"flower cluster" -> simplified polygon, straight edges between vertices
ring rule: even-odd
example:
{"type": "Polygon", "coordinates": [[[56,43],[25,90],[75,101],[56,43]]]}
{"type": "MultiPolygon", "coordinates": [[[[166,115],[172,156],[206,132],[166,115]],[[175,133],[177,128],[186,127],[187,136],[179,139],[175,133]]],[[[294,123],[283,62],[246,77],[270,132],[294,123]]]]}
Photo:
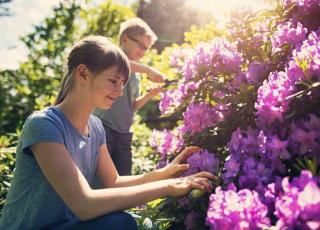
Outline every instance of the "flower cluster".
{"type": "Polygon", "coordinates": [[[275,214],[278,218],[276,226],[280,229],[320,229],[320,189],[318,185],[316,180],[309,171],[302,171],[299,178],[294,178],[290,184],[288,176],[282,180],[282,190],[284,191],[279,193],[275,200],[275,214]]]}
{"type": "Polygon", "coordinates": [[[278,48],[284,44],[291,44],[293,45],[300,44],[300,42],[306,39],[307,35],[307,29],[303,27],[303,25],[302,24],[298,22],[296,26],[291,22],[290,21],[286,23],[278,25],[277,29],[271,38],[271,42],[274,49],[278,48]]]}
{"type": "Polygon", "coordinates": [[[240,188],[247,188],[254,189],[260,193],[264,193],[265,186],[273,181],[278,173],[282,173],[286,171],[280,159],[289,159],[291,156],[288,151],[288,140],[280,140],[278,136],[274,135],[267,135],[261,130],[248,128],[246,131],[238,129],[232,133],[231,139],[228,145],[230,155],[226,160],[222,177],[225,183],[230,183],[239,175],[238,183],[240,188]]]}
{"type": "Polygon", "coordinates": [[[284,72],[275,72],[270,74],[268,78],[258,90],[258,98],[255,107],[257,111],[257,123],[261,128],[269,126],[277,120],[283,122],[284,117],[283,116],[289,106],[291,100],[290,96],[296,92],[296,83],[302,80],[311,82],[320,80],[320,38],[315,32],[311,32],[307,39],[303,41],[301,46],[293,51],[293,56],[284,72]]]}
{"type": "MultiPolygon", "coordinates": [[[[271,17],[260,23],[248,15],[243,19],[234,17],[229,24],[230,31],[234,36],[226,35],[206,43],[201,43],[192,50],[178,52],[171,60],[171,64],[176,66],[181,78],[176,89],[163,94],[160,108],[162,113],[175,112],[182,112],[182,120],[178,122],[180,135],[184,138],[184,145],[195,145],[211,151],[205,150],[193,154],[186,160],[190,167],[182,176],[190,175],[202,171],[214,173],[221,172],[220,185],[230,187],[225,191],[219,186],[210,196],[209,205],[207,212],[206,224],[212,229],[264,229],[268,228],[287,229],[320,229],[320,195],[319,182],[312,178],[311,173],[303,170],[308,169],[315,175],[319,175],[320,151],[320,112],[319,108],[320,84],[320,18],[312,18],[320,9],[320,0],[284,0],[283,15],[271,17]],[[301,176],[289,182],[288,176],[293,176],[302,171],[301,176]]],[[[186,218],[176,217],[181,224],[190,229],[205,229],[203,219],[203,204],[199,204],[193,200],[184,197],[177,200],[175,210],[187,209],[186,218]]],[[[163,136],[156,146],[159,153],[171,152],[172,141],[169,137],[163,136]]],[[[208,195],[204,194],[199,201],[203,202],[208,195]]]]}
{"type": "Polygon", "coordinates": [[[183,140],[180,136],[175,134],[171,131],[165,130],[160,131],[158,130],[153,130],[152,137],[151,135],[150,141],[150,145],[155,148],[156,148],[157,152],[160,153],[162,158],[166,158],[166,155],[174,153],[174,152],[179,150],[183,144],[183,140]]]}
{"type": "Polygon", "coordinates": [[[237,50],[236,45],[228,42],[222,39],[217,39],[209,43],[202,43],[197,46],[194,51],[192,56],[186,58],[184,66],[182,67],[182,71],[184,78],[186,82],[192,78],[208,72],[210,70],[213,74],[218,72],[223,73],[234,73],[238,72],[243,61],[242,56],[237,50]]]}
{"type": "Polygon", "coordinates": [[[308,39],[304,40],[300,48],[293,51],[293,63],[291,63],[293,73],[289,75],[292,77],[295,75],[301,76],[302,80],[309,81],[320,81],[320,30],[318,34],[315,32],[311,32],[308,37],[308,39]]]}
{"type": "Polygon", "coordinates": [[[193,154],[188,158],[186,162],[189,164],[189,169],[181,175],[186,176],[194,174],[198,172],[203,171],[214,173],[217,171],[219,165],[219,161],[215,156],[212,152],[211,154],[208,150],[202,150],[193,154]]]}
{"type": "Polygon", "coordinates": [[[220,229],[230,230],[233,229],[245,230],[254,229],[264,229],[270,227],[270,221],[268,217],[267,218],[268,208],[260,200],[258,195],[255,191],[251,191],[247,189],[244,189],[237,192],[235,186],[229,186],[228,191],[223,191],[220,186],[216,188],[215,193],[210,196],[209,203],[206,220],[206,224],[209,225],[211,230],[220,229]]]}
{"type": "Polygon", "coordinates": [[[291,131],[289,137],[292,153],[300,155],[306,155],[318,158],[320,160],[320,118],[313,114],[309,114],[309,119],[303,120],[303,119],[296,122],[292,122],[290,126],[291,131]]]}
{"type": "Polygon", "coordinates": [[[293,6],[295,7],[291,9],[295,12],[293,12],[292,18],[296,19],[301,18],[301,17],[314,12],[318,12],[320,8],[319,0],[284,0],[283,3],[284,8],[287,10],[293,6]]]}
{"type": "Polygon", "coordinates": [[[161,93],[161,99],[159,103],[159,107],[161,114],[166,114],[174,111],[174,109],[180,105],[182,101],[183,97],[183,93],[179,90],[175,89],[171,89],[161,93]]]}
{"type": "Polygon", "coordinates": [[[283,122],[284,118],[283,115],[287,110],[290,102],[287,98],[294,93],[296,89],[295,86],[296,79],[290,78],[286,72],[276,72],[270,74],[267,81],[264,81],[263,85],[259,87],[258,92],[258,96],[257,101],[255,105],[257,118],[257,123],[261,128],[269,126],[277,120],[278,121],[283,122]]]}
{"type": "Polygon", "coordinates": [[[260,82],[264,77],[264,76],[267,72],[267,66],[262,63],[256,61],[252,61],[254,62],[249,63],[248,70],[246,74],[246,78],[248,83],[253,84],[260,82]]]}
{"type": "Polygon", "coordinates": [[[184,62],[187,57],[192,55],[192,50],[190,49],[175,49],[170,57],[170,64],[172,67],[181,68],[183,66],[184,62]]]}
{"type": "Polygon", "coordinates": [[[201,131],[208,127],[209,127],[224,119],[224,111],[226,110],[224,106],[223,105],[212,107],[211,105],[204,103],[201,103],[197,104],[190,104],[187,108],[183,115],[184,122],[184,126],[179,129],[184,133],[189,131],[193,134],[201,131]]]}
{"type": "Polygon", "coordinates": [[[199,213],[195,212],[196,211],[191,211],[186,217],[185,221],[184,222],[184,223],[186,227],[186,229],[192,229],[196,227],[197,227],[197,222],[199,219],[199,213]]]}

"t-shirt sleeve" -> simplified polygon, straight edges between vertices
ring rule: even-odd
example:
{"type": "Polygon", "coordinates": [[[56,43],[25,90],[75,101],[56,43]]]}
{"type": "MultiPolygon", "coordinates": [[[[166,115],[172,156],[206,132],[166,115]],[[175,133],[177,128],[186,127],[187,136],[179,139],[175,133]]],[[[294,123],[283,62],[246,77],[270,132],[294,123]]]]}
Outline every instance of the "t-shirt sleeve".
{"type": "Polygon", "coordinates": [[[23,128],[21,136],[22,148],[23,153],[30,155],[33,155],[30,148],[32,145],[43,142],[54,142],[62,144],[65,144],[62,132],[54,121],[48,117],[41,115],[43,116],[32,115],[32,116],[28,118],[23,128]]]}

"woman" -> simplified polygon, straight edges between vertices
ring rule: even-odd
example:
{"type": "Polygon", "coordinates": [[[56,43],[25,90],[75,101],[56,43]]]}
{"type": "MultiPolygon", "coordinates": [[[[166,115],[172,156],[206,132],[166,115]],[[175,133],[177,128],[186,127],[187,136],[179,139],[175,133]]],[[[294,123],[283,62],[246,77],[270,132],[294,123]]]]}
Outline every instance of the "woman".
{"type": "Polygon", "coordinates": [[[210,190],[211,186],[208,179],[216,179],[212,174],[203,172],[189,177],[170,179],[187,169],[188,165],[182,163],[188,156],[198,149],[197,147],[188,147],[174,160],[164,168],[143,175],[129,176],[119,176],[108,153],[103,126],[98,118],[92,116],[91,112],[97,108],[108,109],[117,97],[121,95],[123,87],[127,81],[130,71],[128,61],[124,53],[105,38],[100,36],[91,36],[83,39],[74,46],[69,55],[67,63],[68,70],[63,80],[61,88],[57,98],[56,105],[34,113],[25,121],[17,148],[16,166],[10,190],[7,196],[0,223],[0,229],[123,229],[137,229],[134,219],[122,210],[136,206],[164,196],[182,196],[194,188],[210,190]],[[94,189],[96,176],[102,189],[94,189]]]}

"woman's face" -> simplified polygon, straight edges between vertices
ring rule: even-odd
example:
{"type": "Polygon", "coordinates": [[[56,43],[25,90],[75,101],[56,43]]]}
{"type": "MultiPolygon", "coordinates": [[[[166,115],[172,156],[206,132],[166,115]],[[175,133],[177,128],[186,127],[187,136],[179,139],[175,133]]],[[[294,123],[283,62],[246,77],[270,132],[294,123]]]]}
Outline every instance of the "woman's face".
{"type": "Polygon", "coordinates": [[[113,103],[117,97],[121,96],[123,93],[123,89],[125,77],[119,74],[118,67],[114,66],[110,68],[105,70],[94,76],[93,76],[91,84],[92,99],[95,107],[97,108],[106,109],[110,108],[113,103]]]}

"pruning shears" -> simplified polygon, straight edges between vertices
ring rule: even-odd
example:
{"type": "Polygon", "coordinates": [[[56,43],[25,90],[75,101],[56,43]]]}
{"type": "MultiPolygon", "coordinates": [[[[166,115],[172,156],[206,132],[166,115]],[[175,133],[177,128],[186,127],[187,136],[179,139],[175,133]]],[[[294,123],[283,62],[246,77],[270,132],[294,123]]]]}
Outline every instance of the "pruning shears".
{"type": "Polygon", "coordinates": [[[173,85],[178,84],[178,80],[177,79],[171,80],[165,79],[164,82],[165,84],[162,86],[165,88],[171,85],[173,85]]]}

